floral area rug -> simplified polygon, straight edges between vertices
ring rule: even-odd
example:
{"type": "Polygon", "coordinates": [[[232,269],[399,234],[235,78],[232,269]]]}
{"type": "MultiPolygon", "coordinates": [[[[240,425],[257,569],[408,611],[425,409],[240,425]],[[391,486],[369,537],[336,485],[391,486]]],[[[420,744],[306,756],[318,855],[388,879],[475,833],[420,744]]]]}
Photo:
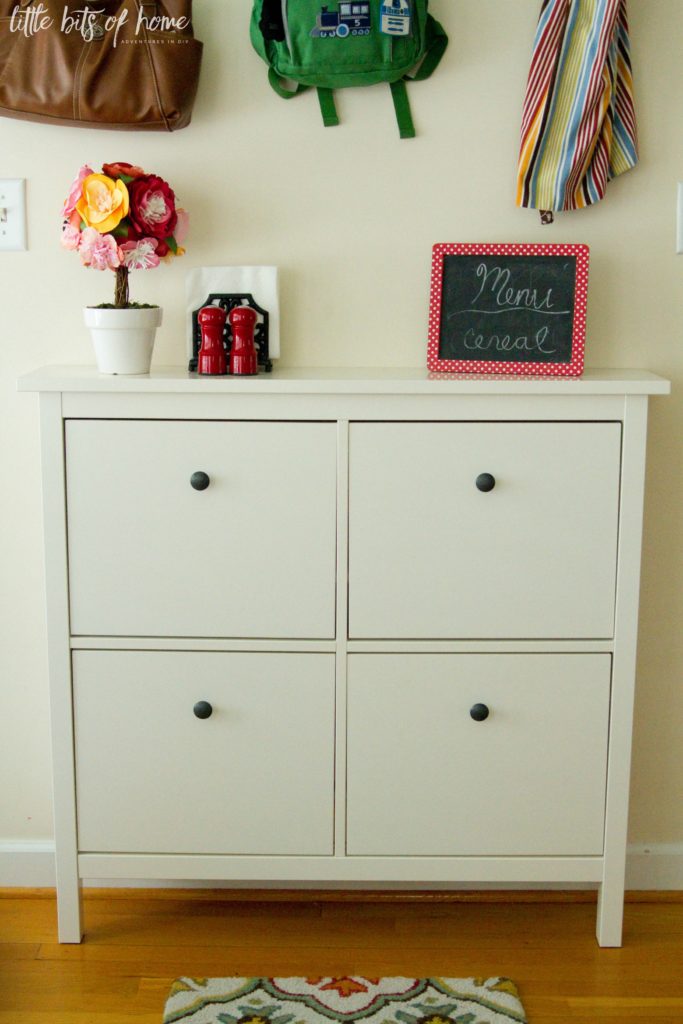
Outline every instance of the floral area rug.
{"type": "Polygon", "coordinates": [[[230,977],[197,979],[181,978],[174,982],[165,1007],[164,1024],[325,1024],[356,1024],[504,1024],[527,1021],[515,984],[506,978],[480,979],[431,978],[421,979],[396,977],[372,978],[352,977],[330,978],[249,978],[230,977]]]}

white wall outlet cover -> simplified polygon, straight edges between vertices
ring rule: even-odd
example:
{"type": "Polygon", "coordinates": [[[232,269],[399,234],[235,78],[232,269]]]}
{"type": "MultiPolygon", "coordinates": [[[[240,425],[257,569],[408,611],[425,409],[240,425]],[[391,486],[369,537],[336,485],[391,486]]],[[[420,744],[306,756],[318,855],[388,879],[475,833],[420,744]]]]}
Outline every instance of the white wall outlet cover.
{"type": "Polygon", "coordinates": [[[189,272],[186,278],[187,349],[189,359],[192,355],[192,313],[206,302],[208,296],[213,293],[252,293],[255,302],[269,313],[269,357],[276,360],[280,355],[280,329],[278,268],[271,266],[211,267],[197,268],[189,272]]]}
{"type": "Polygon", "coordinates": [[[676,250],[677,254],[683,254],[683,182],[678,182],[677,201],[677,237],[676,250]]]}
{"type": "Polygon", "coordinates": [[[0,179],[0,251],[21,251],[27,249],[26,220],[25,179],[0,179]]]}

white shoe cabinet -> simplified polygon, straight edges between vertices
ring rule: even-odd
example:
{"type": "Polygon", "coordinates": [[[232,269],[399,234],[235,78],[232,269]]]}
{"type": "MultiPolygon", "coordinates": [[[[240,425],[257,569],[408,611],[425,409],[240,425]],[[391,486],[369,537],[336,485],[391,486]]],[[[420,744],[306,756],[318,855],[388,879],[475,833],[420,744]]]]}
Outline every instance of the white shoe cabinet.
{"type": "Polygon", "coordinates": [[[431,379],[422,371],[284,371],[249,379],[197,379],[172,368],[144,377],[105,377],[84,368],[48,368],[21,379],[20,389],[40,392],[60,941],[81,941],[81,879],[231,880],[250,883],[429,886],[584,883],[599,886],[597,940],[608,947],[621,944],[648,395],[668,393],[668,382],[643,371],[590,371],[580,380],[431,379]]]}

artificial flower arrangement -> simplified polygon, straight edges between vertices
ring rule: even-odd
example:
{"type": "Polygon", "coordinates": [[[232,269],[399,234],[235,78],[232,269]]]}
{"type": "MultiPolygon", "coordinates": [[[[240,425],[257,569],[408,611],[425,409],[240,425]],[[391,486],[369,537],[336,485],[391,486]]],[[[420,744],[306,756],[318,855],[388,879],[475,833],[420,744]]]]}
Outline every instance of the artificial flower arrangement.
{"type": "Polygon", "coordinates": [[[188,231],[189,215],[177,206],[174,192],[165,180],[154,174],[147,174],[139,167],[123,162],[103,164],[102,173],[96,173],[88,166],[82,167],[71,187],[63,208],[62,246],[69,251],[77,251],[84,265],[92,269],[115,271],[116,277],[114,309],[140,308],[129,302],[129,271],[153,269],[162,262],[184,254],[182,246],[188,231]]]}

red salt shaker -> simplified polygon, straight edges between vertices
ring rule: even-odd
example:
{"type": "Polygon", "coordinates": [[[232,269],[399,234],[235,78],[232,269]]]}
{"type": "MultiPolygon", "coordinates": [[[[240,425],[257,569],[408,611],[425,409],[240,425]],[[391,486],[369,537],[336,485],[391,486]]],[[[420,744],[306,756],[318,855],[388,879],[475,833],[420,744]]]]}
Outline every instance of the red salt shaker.
{"type": "Polygon", "coordinates": [[[227,371],[227,359],[223,339],[226,317],[226,311],[219,306],[212,305],[202,308],[197,317],[201,328],[201,346],[198,356],[198,373],[206,375],[225,375],[227,371]]]}
{"type": "Polygon", "coordinates": [[[254,341],[254,333],[259,314],[249,306],[237,306],[231,310],[228,319],[232,330],[233,340],[230,358],[230,373],[237,375],[254,375],[258,373],[258,367],[257,356],[254,341]]]}

